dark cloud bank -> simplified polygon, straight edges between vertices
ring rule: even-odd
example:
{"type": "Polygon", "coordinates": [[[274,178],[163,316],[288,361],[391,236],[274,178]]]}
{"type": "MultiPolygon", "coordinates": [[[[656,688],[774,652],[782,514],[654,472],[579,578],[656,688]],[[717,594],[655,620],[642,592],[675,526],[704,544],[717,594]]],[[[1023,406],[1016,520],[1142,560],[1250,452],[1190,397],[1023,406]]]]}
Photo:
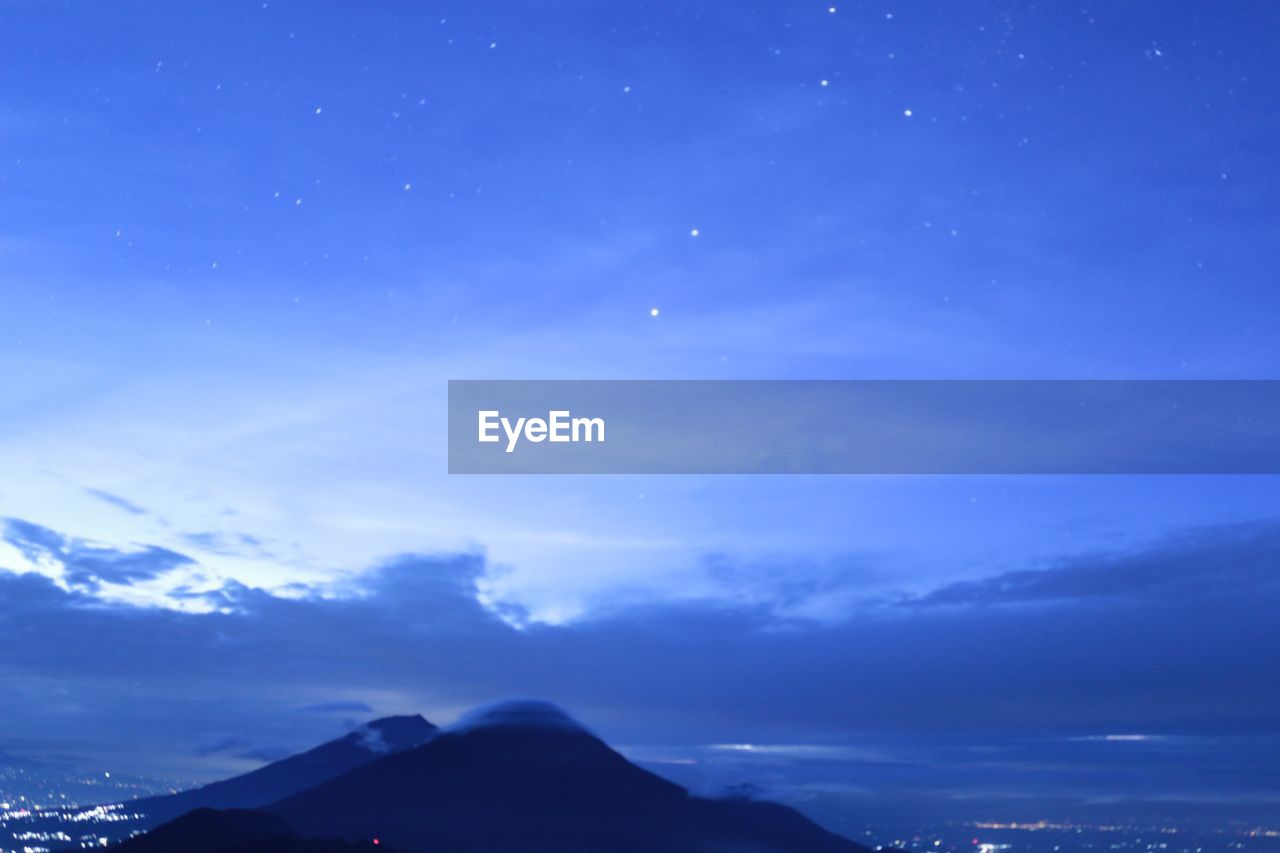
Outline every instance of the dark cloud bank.
{"type": "MultiPolygon", "coordinates": [[[[217,612],[198,614],[106,604],[93,595],[98,579],[119,582],[156,576],[188,559],[160,548],[118,554],[12,519],[4,538],[29,555],[53,555],[66,564],[70,591],[37,574],[0,573],[0,640],[6,692],[0,708],[15,730],[72,740],[144,744],[155,750],[187,740],[186,753],[276,755],[279,743],[320,731],[308,722],[338,715],[465,707],[508,696],[538,696],[568,707],[615,742],[644,744],[771,743],[831,744],[908,738],[947,745],[917,755],[939,780],[948,750],[968,750],[963,763],[989,785],[1034,766],[1042,770],[1075,760],[1062,787],[1099,785],[1118,744],[1080,739],[1106,733],[1161,733],[1166,739],[1123,743],[1126,767],[1145,760],[1182,794],[1274,799],[1280,783],[1270,761],[1223,768],[1226,739],[1261,739],[1274,758],[1280,712],[1280,523],[1269,521],[1184,531],[1141,550],[1075,558],[856,609],[838,624],[782,620],[768,606],[645,605],[566,625],[516,628],[476,602],[475,583],[488,569],[480,556],[404,556],[371,570],[344,588],[286,598],[234,583],[203,597],[217,612]],[[1014,756],[974,758],[973,750],[1011,739],[1039,746],[1014,756]]],[[[893,785],[891,763],[876,777],[893,785]]]]}

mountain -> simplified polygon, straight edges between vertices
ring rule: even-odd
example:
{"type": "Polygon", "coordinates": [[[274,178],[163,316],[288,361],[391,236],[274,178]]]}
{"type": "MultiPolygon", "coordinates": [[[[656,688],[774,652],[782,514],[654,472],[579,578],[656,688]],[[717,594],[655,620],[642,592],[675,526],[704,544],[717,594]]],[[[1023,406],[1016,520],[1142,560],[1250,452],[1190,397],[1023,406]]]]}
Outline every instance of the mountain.
{"type": "Polygon", "coordinates": [[[307,839],[360,839],[407,851],[570,853],[577,851],[667,851],[671,853],[784,853],[866,853],[867,848],[828,832],[787,806],[750,800],[702,798],[633,764],[554,706],[524,702],[499,705],[474,715],[420,746],[376,760],[262,810],[283,819],[307,839]]]}
{"type": "MultiPolygon", "coordinates": [[[[103,839],[116,842],[140,831],[146,831],[198,809],[249,809],[269,804],[339,776],[368,762],[420,745],[436,734],[437,728],[417,715],[377,719],[342,737],[236,777],[172,795],[145,798],[88,809],[79,806],[35,811],[10,821],[7,827],[0,827],[0,849],[8,849],[5,837],[33,833],[42,837],[67,832],[69,827],[76,829],[72,840],[60,845],[65,848],[77,848],[86,843],[96,846],[103,839]]],[[[232,818],[217,825],[235,823],[232,818]]]]}
{"type": "Polygon", "coordinates": [[[245,774],[176,794],[135,800],[126,804],[128,812],[143,816],[144,825],[151,826],[198,808],[230,809],[259,807],[279,800],[341,775],[371,761],[415,747],[427,741],[436,734],[437,728],[419,715],[387,717],[375,720],[346,735],[299,754],[269,764],[245,774]]]}
{"type": "Polygon", "coordinates": [[[120,844],[115,848],[123,853],[233,853],[353,853],[357,851],[375,851],[386,853],[386,849],[371,843],[349,844],[340,840],[318,841],[303,839],[282,819],[260,812],[236,809],[226,810],[198,809],[159,828],[120,844]]]}

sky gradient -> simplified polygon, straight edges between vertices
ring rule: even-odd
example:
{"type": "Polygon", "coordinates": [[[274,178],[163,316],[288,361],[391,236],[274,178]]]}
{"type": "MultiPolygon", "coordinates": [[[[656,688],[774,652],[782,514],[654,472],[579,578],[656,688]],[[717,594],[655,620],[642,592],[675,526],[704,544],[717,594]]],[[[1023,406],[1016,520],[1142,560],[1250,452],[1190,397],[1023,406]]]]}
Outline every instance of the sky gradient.
{"type": "Polygon", "coordinates": [[[742,754],[710,745],[773,743],[790,793],[937,804],[968,788],[1003,804],[1031,789],[1044,803],[1190,799],[1267,813],[1280,797],[1280,675],[1276,665],[1280,482],[1268,477],[449,477],[445,472],[445,382],[452,378],[1278,378],[1280,164],[1276,160],[1279,10],[1274,4],[745,3],[65,3],[0,0],[0,638],[5,752],[73,754],[85,766],[211,776],[274,750],[307,746],[365,713],[421,711],[441,723],[477,703],[523,694],[560,702],[615,741],[716,769],[742,754]],[[235,736],[253,744],[239,756],[202,748],[235,736]]]}

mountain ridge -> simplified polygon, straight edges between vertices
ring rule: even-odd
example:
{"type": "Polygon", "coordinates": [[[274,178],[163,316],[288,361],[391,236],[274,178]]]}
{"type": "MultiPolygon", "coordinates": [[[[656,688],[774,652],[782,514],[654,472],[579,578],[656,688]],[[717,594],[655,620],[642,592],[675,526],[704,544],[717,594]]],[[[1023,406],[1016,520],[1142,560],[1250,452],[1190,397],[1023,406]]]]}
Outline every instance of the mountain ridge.
{"type": "MultiPolygon", "coordinates": [[[[181,850],[187,853],[253,853],[270,850],[303,853],[373,850],[407,853],[599,853],[643,853],[869,853],[869,848],[830,832],[789,806],[750,799],[701,797],[627,759],[563,710],[549,703],[524,700],[481,707],[413,746],[383,755],[256,809],[195,809],[118,845],[123,853],[181,850]]],[[[348,739],[341,739],[294,757],[301,758],[348,739]]]]}
{"type": "Polygon", "coordinates": [[[340,775],[381,756],[420,745],[440,730],[420,715],[399,715],[375,719],[340,737],[240,775],[177,793],[134,800],[124,804],[132,811],[165,820],[199,808],[227,809],[260,807],[340,775]]]}
{"type": "MultiPolygon", "coordinates": [[[[81,836],[89,829],[93,837],[119,843],[133,834],[152,830],[200,810],[245,810],[263,806],[338,776],[368,762],[423,743],[439,730],[419,714],[377,718],[343,735],[312,748],[231,778],[175,793],[105,803],[89,811],[102,811],[105,816],[89,825],[81,823],[86,809],[80,806],[34,811],[20,819],[23,825],[7,827],[12,832],[63,833],[73,825],[81,836]]],[[[79,847],[79,841],[62,845],[61,849],[79,847]]],[[[231,831],[235,819],[226,824],[231,831]]]]}
{"type": "Polygon", "coordinates": [[[546,703],[521,702],[489,707],[481,716],[471,715],[419,746],[375,761],[262,809],[282,818],[307,838],[375,839],[405,851],[451,851],[455,853],[518,849],[529,853],[661,850],[682,853],[737,850],[769,853],[865,853],[867,848],[827,831],[788,806],[751,800],[702,798],[626,759],[563,711],[546,703]]]}

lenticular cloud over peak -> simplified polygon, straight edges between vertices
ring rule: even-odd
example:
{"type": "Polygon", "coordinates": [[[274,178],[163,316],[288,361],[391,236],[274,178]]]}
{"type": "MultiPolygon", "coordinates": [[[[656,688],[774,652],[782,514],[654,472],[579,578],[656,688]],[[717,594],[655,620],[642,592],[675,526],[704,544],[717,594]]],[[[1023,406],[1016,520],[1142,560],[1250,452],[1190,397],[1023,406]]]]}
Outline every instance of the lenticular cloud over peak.
{"type": "Polygon", "coordinates": [[[589,733],[586,727],[561,708],[546,701],[522,699],[502,701],[476,708],[464,715],[446,730],[452,732],[465,732],[479,729],[504,728],[546,729],[589,733]]]}

